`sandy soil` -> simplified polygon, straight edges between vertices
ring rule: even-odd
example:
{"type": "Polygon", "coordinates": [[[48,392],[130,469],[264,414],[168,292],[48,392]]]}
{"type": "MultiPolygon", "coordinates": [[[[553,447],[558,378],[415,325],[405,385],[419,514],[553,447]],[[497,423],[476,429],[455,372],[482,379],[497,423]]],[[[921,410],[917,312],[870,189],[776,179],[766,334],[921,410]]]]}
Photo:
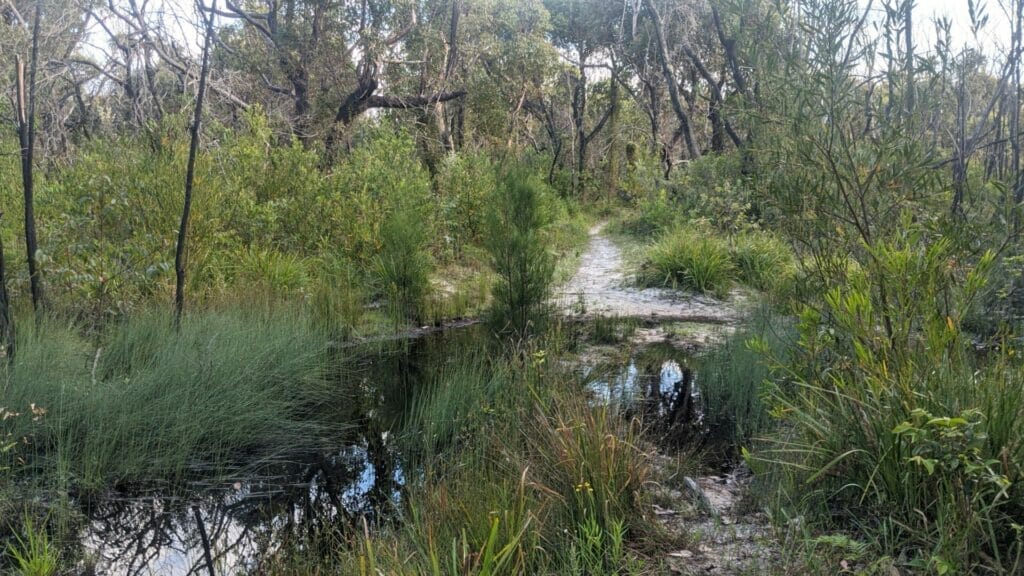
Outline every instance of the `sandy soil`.
{"type": "Polygon", "coordinates": [[[604,222],[591,228],[589,243],[581,259],[580,267],[571,280],[556,293],[557,305],[567,314],[593,316],[613,316],[655,319],[661,321],[686,321],[710,323],[733,323],[738,315],[733,298],[725,302],[706,296],[683,293],[667,289],[649,288],[643,289],[633,286],[624,270],[622,252],[603,231],[604,222]]]}

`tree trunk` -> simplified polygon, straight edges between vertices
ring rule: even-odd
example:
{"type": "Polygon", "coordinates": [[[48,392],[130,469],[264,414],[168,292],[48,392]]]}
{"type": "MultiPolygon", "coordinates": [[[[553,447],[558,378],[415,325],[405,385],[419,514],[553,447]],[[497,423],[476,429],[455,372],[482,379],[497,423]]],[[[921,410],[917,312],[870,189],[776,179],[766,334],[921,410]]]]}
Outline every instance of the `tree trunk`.
{"type": "Polygon", "coordinates": [[[186,280],[185,269],[187,258],[187,236],[193,193],[195,168],[200,136],[203,103],[209,71],[209,52],[213,34],[214,19],[216,12],[216,0],[213,1],[206,26],[198,90],[195,103],[194,117],[191,128],[189,155],[185,181],[184,202],[177,240],[175,260],[176,283],[174,317],[176,327],[179,327],[184,306],[186,280]]]}
{"type": "Polygon", "coordinates": [[[6,269],[6,262],[3,247],[2,238],[0,238],[0,337],[2,337],[7,361],[12,362],[14,358],[16,350],[16,342],[14,325],[11,313],[10,299],[7,286],[6,269]]]}
{"type": "Polygon", "coordinates": [[[652,19],[663,73],[669,92],[672,107],[679,121],[681,133],[687,148],[688,156],[693,159],[697,158],[701,155],[693,140],[690,118],[680,102],[679,90],[669,64],[667,44],[664,35],[662,20],[653,0],[644,0],[652,19]]]}
{"type": "Polygon", "coordinates": [[[41,276],[36,257],[38,250],[34,211],[34,187],[33,168],[35,137],[36,76],[38,63],[39,30],[42,13],[42,1],[37,0],[35,8],[35,19],[33,24],[31,56],[27,91],[24,74],[24,65],[21,60],[17,59],[18,118],[24,203],[24,220],[26,247],[30,281],[30,288],[33,307],[38,317],[43,312],[43,288],[41,276]]]}

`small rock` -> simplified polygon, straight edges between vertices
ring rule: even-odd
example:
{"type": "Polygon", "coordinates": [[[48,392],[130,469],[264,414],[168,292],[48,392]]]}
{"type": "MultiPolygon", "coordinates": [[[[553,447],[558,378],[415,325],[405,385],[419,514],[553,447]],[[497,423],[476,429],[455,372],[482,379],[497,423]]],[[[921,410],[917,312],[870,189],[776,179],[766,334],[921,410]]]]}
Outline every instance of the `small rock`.
{"type": "Polygon", "coordinates": [[[661,507],[656,504],[653,505],[654,512],[656,515],[661,516],[677,515],[678,513],[677,511],[670,509],[666,509],[661,507]]]}
{"type": "Polygon", "coordinates": [[[672,552],[668,554],[670,557],[681,558],[693,558],[693,552],[686,550],[679,550],[681,551],[672,552]]]}

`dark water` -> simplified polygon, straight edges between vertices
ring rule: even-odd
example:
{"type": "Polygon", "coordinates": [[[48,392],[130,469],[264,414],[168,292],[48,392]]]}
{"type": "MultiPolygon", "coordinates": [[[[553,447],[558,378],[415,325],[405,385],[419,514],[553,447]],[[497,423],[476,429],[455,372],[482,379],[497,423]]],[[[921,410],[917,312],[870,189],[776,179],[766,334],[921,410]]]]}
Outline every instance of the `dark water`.
{"type": "Polygon", "coordinates": [[[665,447],[694,447],[705,431],[703,407],[697,375],[690,355],[671,346],[658,344],[645,347],[631,355],[627,362],[584,368],[587,385],[597,403],[606,404],[631,416],[640,417],[648,434],[665,447]]]}
{"type": "Polygon", "coordinates": [[[393,436],[417,392],[428,383],[429,376],[460,355],[459,350],[472,346],[480,335],[468,330],[413,340],[377,343],[363,349],[345,350],[346,362],[338,368],[338,378],[350,380],[337,388],[345,391],[327,417],[345,418],[355,424],[353,433],[339,440],[336,448],[318,453],[297,455],[238,475],[218,475],[217,479],[172,486],[135,487],[77,503],[85,520],[79,535],[84,573],[119,575],[153,574],[168,575],[208,574],[207,549],[218,574],[257,573],[262,563],[286,542],[293,542],[303,546],[319,537],[335,537],[360,526],[365,517],[371,524],[393,518],[400,502],[407,474],[393,436]]]}
{"type": "MultiPolygon", "coordinates": [[[[83,570],[106,575],[208,575],[207,550],[218,574],[258,573],[268,558],[284,545],[306,549],[319,539],[335,539],[361,526],[364,518],[371,524],[389,521],[397,516],[406,479],[417,474],[405,466],[393,436],[411,407],[414,398],[433,382],[433,375],[471,350],[478,350],[485,336],[480,329],[465,329],[407,341],[374,344],[372,348],[348,351],[336,378],[351,380],[340,388],[348,394],[326,410],[355,424],[352,435],[338,439],[337,447],[314,454],[297,455],[246,473],[173,487],[161,486],[138,487],[78,503],[85,521],[79,535],[83,570]]],[[[648,431],[660,442],[683,444],[701,432],[700,387],[686,355],[670,347],[652,346],[633,353],[629,361],[584,367],[584,380],[596,401],[642,417],[648,431]]]]}

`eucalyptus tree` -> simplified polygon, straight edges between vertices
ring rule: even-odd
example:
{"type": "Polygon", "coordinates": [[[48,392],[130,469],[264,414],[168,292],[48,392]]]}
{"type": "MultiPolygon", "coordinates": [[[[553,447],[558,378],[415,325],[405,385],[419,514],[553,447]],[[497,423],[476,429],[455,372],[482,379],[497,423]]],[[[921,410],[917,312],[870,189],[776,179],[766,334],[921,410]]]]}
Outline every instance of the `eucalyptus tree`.
{"type": "MultiPolygon", "coordinates": [[[[418,64],[406,49],[410,36],[422,26],[421,6],[416,2],[396,0],[294,0],[263,2],[228,1],[218,14],[241,24],[233,32],[222,34],[225,60],[247,80],[243,84],[253,86],[253,99],[262,103],[267,110],[283,118],[292,134],[308,145],[322,140],[329,156],[337,144],[338,132],[370,109],[420,109],[463,97],[466,91],[458,88],[429,90],[425,85],[414,93],[382,94],[386,87],[390,92],[389,71],[398,70],[404,75],[409,67],[418,64]]],[[[459,15],[460,9],[456,6],[453,13],[459,15]]],[[[441,76],[442,84],[449,79],[441,76]]]]}
{"type": "Polygon", "coordinates": [[[610,101],[608,106],[588,128],[588,106],[589,76],[593,70],[602,69],[614,79],[618,73],[614,51],[616,39],[621,37],[621,28],[625,22],[626,4],[596,0],[545,0],[545,5],[551,15],[552,26],[550,35],[551,41],[574,71],[574,76],[565,75],[561,76],[571,85],[572,97],[571,103],[573,131],[573,193],[579,193],[582,188],[582,177],[587,165],[587,146],[604,127],[614,111],[610,101]]]}

